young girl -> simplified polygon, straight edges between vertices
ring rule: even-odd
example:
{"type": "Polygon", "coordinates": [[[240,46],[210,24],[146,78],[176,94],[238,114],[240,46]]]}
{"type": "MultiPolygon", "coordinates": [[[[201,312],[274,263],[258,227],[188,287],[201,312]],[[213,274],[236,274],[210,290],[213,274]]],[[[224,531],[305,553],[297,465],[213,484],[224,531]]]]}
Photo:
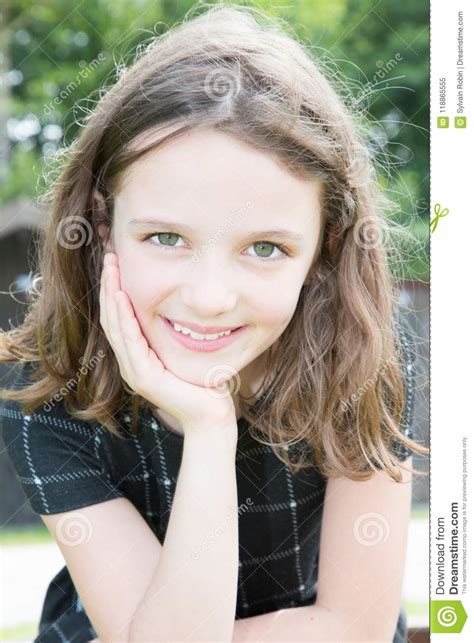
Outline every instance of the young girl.
{"type": "Polygon", "coordinates": [[[39,249],[40,286],[34,291],[30,310],[22,326],[1,334],[1,360],[20,362],[13,385],[3,391],[2,424],[5,446],[31,506],[49,528],[67,562],[47,589],[37,641],[296,640],[406,640],[406,619],[400,607],[411,491],[411,452],[427,452],[412,439],[414,352],[397,309],[397,289],[387,267],[385,205],[372,164],[350,112],[305,48],[255,9],[218,4],[156,39],[97,104],[70,150],[65,167],[54,188],[50,219],[39,249]]]}

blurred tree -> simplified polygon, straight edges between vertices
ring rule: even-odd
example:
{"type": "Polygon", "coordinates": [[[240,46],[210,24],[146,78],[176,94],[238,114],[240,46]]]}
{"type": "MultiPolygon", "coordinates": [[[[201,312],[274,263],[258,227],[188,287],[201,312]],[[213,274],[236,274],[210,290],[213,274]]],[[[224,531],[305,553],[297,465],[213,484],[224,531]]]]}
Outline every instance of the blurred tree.
{"type": "Polygon", "coordinates": [[[383,182],[391,197],[401,205],[397,219],[406,225],[418,240],[405,250],[412,259],[395,268],[395,272],[406,277],[427,279],[429,272],[429,111],[429,2],[401,3],[396,0],[347,0],[346,13],[342,20],[343,26],[334,42],[325,44],[337,58],[348,59],[350,63],[342,63],[341,69],[363,85],[359,88],[355,87],[354,96],[358,107],[366,106],[374,123],[371,129],[371,142],[377,157],[383,166],[390,162],[388,175],[383,182]],[[358,76],[355,72],[354,64],[361,68],[358,76]]]}

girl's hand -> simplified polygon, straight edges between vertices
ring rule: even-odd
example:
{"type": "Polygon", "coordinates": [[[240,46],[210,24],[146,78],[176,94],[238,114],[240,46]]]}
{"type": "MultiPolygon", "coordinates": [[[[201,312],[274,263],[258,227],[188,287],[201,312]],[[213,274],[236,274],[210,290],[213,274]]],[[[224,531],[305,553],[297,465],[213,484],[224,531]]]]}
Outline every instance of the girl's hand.
{"type": "Polygon", "coordinates": [[[119,365],[121,375],[130,388],[149,401],[156,407],[163,410],[181,423],[183,432],[224,426],[235,428],[234,439],[238,435],[235,408],[232,397],[226,384],[224,388],[204,387],[185,382],[166,369],[143,335],[128,295],[120,287],[120,279],[118,259],[115,253],[110,252],[105,254],[101,278],[100,295],[100,323],[113,349],[119,365]],[[209,394],[211,390],[217,392],[218,396],[209,394]]]}

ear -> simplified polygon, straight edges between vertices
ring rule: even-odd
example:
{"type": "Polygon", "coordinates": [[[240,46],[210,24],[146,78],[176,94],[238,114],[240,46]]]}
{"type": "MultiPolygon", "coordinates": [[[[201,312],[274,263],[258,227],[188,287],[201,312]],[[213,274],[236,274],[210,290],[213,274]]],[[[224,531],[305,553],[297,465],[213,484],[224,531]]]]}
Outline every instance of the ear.
{"type": "Polygon", "coordinates": [[[98,227],[99,234],[101,239],[101,244],[104,252],[115,252],[112,237],[110,233],[110,229],[104,224],[100,224],[98,227]]]}
{"type": "MultiPolygon", "coordinates": [[[[109,226],[105,223],[99,223],[97,227],[104,252],[114,251],[112,232],[109,226]]],[[[99,221],[106,221],[106,206],[104,197],[95,187],[93,191],[94,211],[94,216],[96,216],[99,221]]]]}

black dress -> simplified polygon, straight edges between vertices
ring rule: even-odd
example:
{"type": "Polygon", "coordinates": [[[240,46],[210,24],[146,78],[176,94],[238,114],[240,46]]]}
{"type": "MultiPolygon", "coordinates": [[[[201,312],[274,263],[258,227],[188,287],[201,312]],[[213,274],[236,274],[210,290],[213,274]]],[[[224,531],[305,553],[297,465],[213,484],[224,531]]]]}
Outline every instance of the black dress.
{"type": "MultiPolygon", "coordinates": [[[[131,433],[128,413],[118,414],[120,432],[127,440],[119,440],[99,423],[81,421],[69,416],[60,401],[47,412],[42,410],[26,416],[22,415],[16,402],[4,401],[0,407],[0,421],[5,445],[18,478],[33,510],[39,514],[52,514],[68,511],[123,496],[133,503],[163,545],[181,461],[184,438],[162,426],[149,410],[142,411],[137,435],[131,433]]],[[[239,619],[282,609],[314,604],[317,594],[318,560],[322,513],[326,482],[314,466],[292,475],[270,448],[257,442],[250,436],[246,419],[238,420],[238,441],[236,453],[236,470],[239,510],[239,577],[235,618],[239,619]]],[[[52,579],[47,590],[35,643],[84,643],[98,637],[84,609],[66,566],[52,579]]],[[[405,379],[408,396],[402,428],[412,438],[414,355],[404,330],[401,335],[406,358],[405,379]]],[[[401,608],[393,643],[406,642],[406,616],[401,608]]],[[[412,453],[398,442],[392,446],[399,460],[405,460],[412,453]]],[[[24,366],[14,384],[22,381],[24,366]]]]}

